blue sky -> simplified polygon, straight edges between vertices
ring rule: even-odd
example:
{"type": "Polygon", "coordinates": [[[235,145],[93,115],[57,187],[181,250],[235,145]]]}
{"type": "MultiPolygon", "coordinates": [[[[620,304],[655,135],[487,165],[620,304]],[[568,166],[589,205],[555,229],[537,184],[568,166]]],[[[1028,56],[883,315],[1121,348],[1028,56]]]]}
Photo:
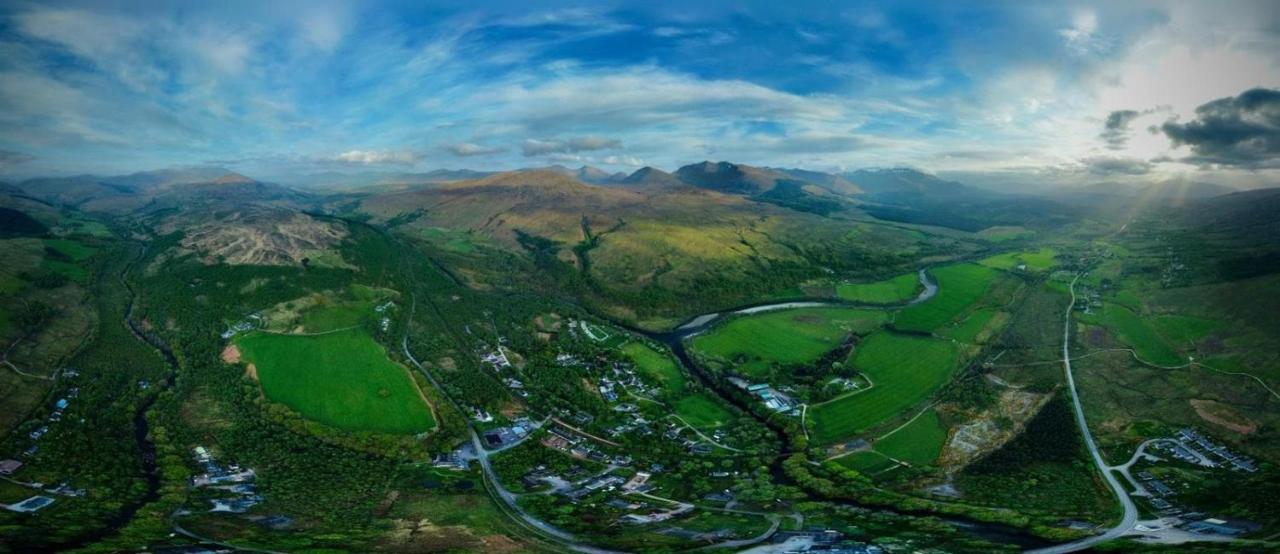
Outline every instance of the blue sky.
{"type": "Polygon", "coordinates": [[[436,3],[312,2],[178,3],[5,2],[0,14],[0,173],[13,178],[38,174],[117,173],[174,166],[220,164],[258,177],[283,179],[319,171],[415,171],[446,167],[499,169],[558,164],[628,171],[645,164],[669,169],[704,159],[826,170],[906,165],[972,180],[1059,183],[1190,178],[1247,186],[1275,183],[1280,159],[1269,141],[1280,144],[1271,108],[1242,112],[1262,141],[1227,145],[1249,156],[1226,156],[1173,125],[1199,125],[1197,107],[1256,88],[1280,89],[1280,5],[1274,2],[974,3],[685,2],[626,3],[460,2],[436,3]]]}

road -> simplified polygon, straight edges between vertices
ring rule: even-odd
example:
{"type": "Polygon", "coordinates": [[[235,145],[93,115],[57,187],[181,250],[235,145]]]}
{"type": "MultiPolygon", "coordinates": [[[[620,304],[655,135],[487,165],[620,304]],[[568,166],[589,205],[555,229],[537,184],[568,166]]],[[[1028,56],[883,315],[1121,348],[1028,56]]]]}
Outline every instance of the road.
{"type": "Polygon", "coordinates": [[[1072,542],[1029,551],[1036,554],[1062,554],[1089,549],[1094,546],[1120,537],[1133,530],[1138,522],[1138,512],[1134,503],[1099,452],[1086,420],[1077,388],[1074,381],[1069,350],[1071,337],[1071,316],[1076,300],[1074,288],[1082,273],[1076,275],[1069,286],[1070,300],[1064,314],[1063,346],[1062,359],[1068,386],[1070,391],[1077,424],[1085,441],[1087,449],[1098,470],[1119,501],[1123,511],[1120,521],[1102,534],[1089,537],[1072,542]]]}

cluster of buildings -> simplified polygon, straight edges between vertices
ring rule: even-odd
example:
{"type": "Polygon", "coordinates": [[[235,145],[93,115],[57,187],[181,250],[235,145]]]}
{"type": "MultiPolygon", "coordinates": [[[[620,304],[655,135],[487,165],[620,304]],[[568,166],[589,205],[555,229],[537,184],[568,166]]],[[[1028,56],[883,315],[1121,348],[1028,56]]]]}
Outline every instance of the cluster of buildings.
{"type": "MultiPolygon", "coordinates": [[[[1165,520],[1168,525],[1196,534],[1235,537],[1258,530],[1260,525],[1248,521],[1215,517],[1195,511],[1187,511],[1177,504],[1175,489],[1150,471],[1141,471],[1136,474],[1147,494],[1147,501],[1165,520]]],[[[1234,471],[1251,473],[1258,471],[1252,460],[1234,453],[1224,446],[1216,443],[1194,429],[1186,428],[1177,432],[1173,438],[1163,439],[1153,443],[1153,447],[1174,458],[1187,463],[1209,468],[1227,468],[1234,471]]]]}
{"type": "Polygon", "coordinates": [[[564,452],[578,459],[590,460],[595,462],[620,466],[626,466],[632,463],[631,457],[624,455],[611,455],[594,446],[578,434],[561,426],[554,426],[549,431],[547,435],[541,442],[543,446],[564,452]]]}
{"type": "MultiPolygon", "coordinates": [[[[705,455],[711,453],[713,449],[711,445],[699,440],[682,436],[683,431],[687,428],[685,425],[674,423],[669,423],[667,430],[662,434],[665,439],[677,442],[691,453],[699,455],[705,455]]],[[[717,431],[718,434],[722,432],[717,431]]]]}
{"type": "Polygon", "coordinates": [[[882,554],[886,551],[879,546],[849,540],[839,531],[827,529],[811,529],[799,531],[780,531],[774,534],[771,538],[772,543],[779,546],[778,550],[819,554],[882,554]]]}
{"type": "MultiPolygon", "coordinates": [[[[0,504],[0,506],[11,511],[27,513],[37,511],[51,505],[55,499],[49,496],[41,495],[34,495],[24,500],[13,504],[0,504]]],[[[14,483],[51,494],[72,497],[82,496],[87,492],[83,489],[77,489],[70,486],[66,483],[61,483],[54,487],[46,488],[43,483],[35,482],[23,482],[10,479],[14,483]]],[[[0,476],[9,477],[15,474],[25,465],[21,462],[13,459],[0,460],[0,476]]]]}
{"type": "Polygon", "coordinates": [[[222,339],[227,340],[232,338],[239,334],[247,332],[259,326],[264,322],[264,317],[257,313],[248,315],[245,320],[239,321],[233,324],[225,331],[221,335],[222,339]]]}
{"type": "Polygon", "coordinates": [[[769,410],[790,415],[799,415],[799,403],[785,393],[776,389],[767,383],[752,384],[740,378],[730,376],[729,380],[732,384],[758,398],[769,410]]]}
{"type": "Polygon", "coordinates": [[[208,500],[212,505],[211,512],[243,513],[262,501],[262,497],[256,493],[256,488],[253,482],[256,476],[252,468],[243,468],[233,463],[222,467],[209,450],[202,446],[198,446],[193,449],[195,461],[205,472],[192,478],[192,487],[207,487],[227,492],[228,496],[208,500]]]}
{"type": "Polygon", "coordinates": [[[389,330],[391,321],[387,314],[395,307],[394,301],[389,300],[374,307],[374,312],[382,316],[379,320],[378,324],[381,331],[385,332],[389,330]]]}
{"type": "MultiPolygon", "coordinates": [[[[1176,435],[1179,444],[1185,452],[1180,454],[1191,454],[1198,459],[1194,462],[1209,467],[1224,466],[1236,471],[1251,473],[1258,471],[1254,461],[1246,457],[1235,454],[1224,445],[1215,443],[1193,429],[1188,428],[1180,430],[1176,435]],[[1204,451],[1212,455],[1216,460],[1204,455],[1204,451]]],[[[1175,450],[1175,458],[1180,453],[1175,450]]]]}
{"type": "Polygon", "coordinates": [[[511,425],[500,427],[486,431],[481,435],[486,447],[492,450],[499,450],[507,448],[516,444],[538,428],[539,426],[526,417],[519,417],[511,425]]]}

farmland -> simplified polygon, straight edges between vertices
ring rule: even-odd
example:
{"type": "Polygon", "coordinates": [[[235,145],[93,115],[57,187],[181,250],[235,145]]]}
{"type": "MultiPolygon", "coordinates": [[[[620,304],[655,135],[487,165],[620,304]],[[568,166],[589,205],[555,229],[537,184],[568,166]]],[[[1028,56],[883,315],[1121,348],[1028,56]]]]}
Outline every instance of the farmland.
{"type": "Polygon", "coordinates": [[[973,343],[981,341],[984,331],[990,326],[992,321],[998,319],[1002,320],[1006,318],[1005,314],[996,310],[988,308],[975,310],[954,325],[941,331],[940,335],[965,343],[973,343]]]}
{"type": "Polygon", "coordinates": [[[862,342],[851,357],[853,365],[868,376],[875,385],[870,389],[846,395],[812,407],[809,411],[814,425],[814,440],[820,444],[827,444],[867,430],[899,414],[927,398],[947,381],[957,366],[957,348],[948,341],[924,337],[899,335],[883,331],[872,335],[862,342]]]}
{"type": "Polygon", "coordinates": [[[939,286],[939,291],[935,296],[927,301],[907,308],[898,313],[893,325],[900,329],[913,331],[930,332],[953,320],[980,299],[999,275],[995,270],[980,265],[970,264],[958,264],[935,269],[931,271],[939,286]]]}
{"type": "Polygon", "coordinates": [[[257,332],[236,341],[245,359],[254,365],[264,393],[271,400],[285,404],[310,419],[345,430],[396,433],[416,433],[426,431],[434,425],[432,413],[405,369],[387,359],[383,349],[359,328],[318,336],[294,336],[257,332]]]}
{"type": "Polygon", "coordinates": [[[871,304],[894,304],[911,300],[916,294],[920,287],[917,275],[908,273],[882,281],[867,283],[842,283],[836,286],[836,293],[839,298],[850,301],[871,304]]]}
{"type": "Polygon", "coordinates": [[[753,377],[766,377],[773,366],[811,363],[838,346],[851,333],[866,333],[883,323],[885,316],[884,312],[841,308],[807,308],[772,312],[736,318],[709,332],[692,340],[693,351],[710,358],[734,362],[736,371],[753,377]]]}
{"type": "Polygon", "coordinates": [[[934,409],[928,409],[902,428],[884,437],[875,443],[875,449],[895,459],[915,465],[927,465],[933,463],[939,455],[947,436],[947,430],[942,425],[934,409]]]}
{"type": "Polygon", "coordinates": [[[984,266],[1008,271],[1016,269],[1020,265],[1025,265],[1026,271],[1042,272],[1052,268],[1055,264],[1054,258],[1056,251],[1050,248],[1042,248],[1036,251],[1016,252],[1005,253],[986,258],[977,263],[984,266]]]}

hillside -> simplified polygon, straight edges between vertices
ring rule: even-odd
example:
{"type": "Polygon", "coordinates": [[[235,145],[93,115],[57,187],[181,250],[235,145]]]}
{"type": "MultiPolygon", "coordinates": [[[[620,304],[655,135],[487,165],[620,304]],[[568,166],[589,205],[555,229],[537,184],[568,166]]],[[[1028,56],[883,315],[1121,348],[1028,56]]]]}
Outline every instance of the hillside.
{"type": "MultiPolygon", "coordinates": [[[[682,306],[691,297],[704,302],[716,295],[729,294],[745,299],[753,291],[767,290],[824,274],[822,267],[858,271],[869,258],[893,265],[912,259],[920,247],[932,248],[932,241],[909,239],[907,232],[808,213],[741,196],[675,183],[659,170],[639,170],[625,187],[589,185],[556,171],[520,171],[428,188],[369,196],[361,201],[359,211],[373,216],[373,222],[409,221],[397,227],[400,232],[434,241],[459,254],[452,263],[472,267],[488,252],[517,253],[527,257],[549,259],[581,273],[605,296],[640,304],[657,302],[682,306]],[[909,256],[890,253],[890,244],[913,244],[909,256]],[[854,228],[869,229],[860,236],[850,233],[854,228]],[[550,241],[539,248],[532,239],[550,241]]],[[[482,271],[463,272],[481,283],[493,279],[482,271]]]]}

